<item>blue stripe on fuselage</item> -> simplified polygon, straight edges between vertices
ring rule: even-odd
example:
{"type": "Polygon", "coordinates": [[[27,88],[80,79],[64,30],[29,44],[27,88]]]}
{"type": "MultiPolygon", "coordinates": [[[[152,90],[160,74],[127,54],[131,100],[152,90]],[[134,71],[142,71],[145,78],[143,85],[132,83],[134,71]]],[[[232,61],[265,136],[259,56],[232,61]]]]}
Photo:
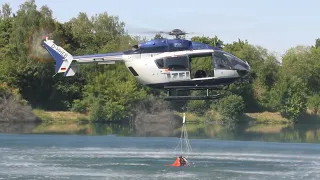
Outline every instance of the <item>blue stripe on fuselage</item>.
{"type": "Polygon", "coordinates": [[[198,42],[192,42],[192,45],[188,47],[177,48],[173,47],[168,47],[170,46],[166,44],[166,45],[161,44],[159,45],[154,45],[144,44],[143,48],[142,46],[138,49],[134,51],[132,50],[125,51],[124,54],[144,54],[157,53],[161,53],[179,51],[198,50],[222,50],[221,48],[198,42]]]}
{"type": "Polygon", "coordinates": [[[123,52],[115,52],[117,53],[113,53],[99,54],[85,55],[78,56],[74,56],[74,59],[91,58],[95,58],[95,57],[99,58],[99,57],[114,56],[120,56],[124,54],[123,52]]]}
{"type": "MultiPolygon", "coordinates": [[[[126,54],[137,54],[137,53],[131,50],[127,50],[129,51],[121,52],[111,53],[99,54],[83,55],[79,56],[75,56],[73,57],[74,59],[91,58],[99,58],[109,56],[120,56],[126,54]]],[[[187,50],[202,50],[206,49],[221,50],[217,47],[211,46],[203,43],[193,42],[192,47],[191,45],[190,49],[184,49],[187,50]]],[[[162,51],[156,52],[158,51],[153,51],[152,53],[158,53],[171,52],[169,51],[162,51]]],[[[142,54],[148,54],[152,52],[144,52],[140,53],[142,54]]],[[[146,49],[148,49],[148,47],[143,48],[146,49]]],[[[152,48],[151,46],[150,48],[152,48]]]]}

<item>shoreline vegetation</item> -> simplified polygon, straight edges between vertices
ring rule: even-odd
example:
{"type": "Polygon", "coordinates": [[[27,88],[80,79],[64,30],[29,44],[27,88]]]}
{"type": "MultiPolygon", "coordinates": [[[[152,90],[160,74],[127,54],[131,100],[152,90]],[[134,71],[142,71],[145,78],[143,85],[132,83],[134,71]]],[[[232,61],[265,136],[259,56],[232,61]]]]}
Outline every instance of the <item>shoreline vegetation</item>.
{"type": "MultiPolygon", "coordinates": [[[[54,17],[54,12],[47,6],[37,7],[35,0],[26,0],[15,13],[8,3],[3,4],[0,13],[0,121],[7,122],[16,122],[20,121],[31,122],[39,121],[52,122],[80,121],[109,122],[120,123],[128,117],[134,117],[135,123],[143,127],[143,122],[157,122],[165,126],[175,126],[177,121],[172,121],[177,118],[181,120],[182,112],[186,112],[187,122],[209,122],[230,125],[249,123],[262,124],[288,124],[319,123],[320,97],[320,39],[315,39],[315,43],[308,46],[298,45],[289,49],[280,59],[273,53],[261,46],[252,44],[246,40],[236,39],[228,44],[214,34],[210,37],[200,36],[193,36],[190,40],[214,46],[218,43],[223,46],[223,50],[234,55],[250,64],[251,72],[248,78],[248,82],[235,82],[222,91],[208,92],[212,94],[218,93],[222,95],[220,99],[211,101],[203,100],[168,102],[161,100],[165,93],[161,90],[142,86],[128,70],[124,63],[119,63],[111,65],[84,64],[78,67],[78,72],[73,77],[65,77],[60,73],[53,77],[55,73],[55,64],[52,58],[40,44],[44,36],[48,35],[60,46],[73,55],[120,52],[130,49],[136,44],[157,38],[164,38],[159,34],[155,34],[154,38],[148,39],[141,36],[132,36],[127,31],[125,22],[121,21],[118,16],[109,14],[105,12],[90,16],[83,12],[66,22],[59,22],[54,17]]],[[[203,57],[192,60],[190,64],[191,72],[202,69],[210,74],[214,73],[212,59],[203,57]]],[[[194,96],[202,95],[207,92],[196,91],[188,94],[194,96]]]]}
{"type": "MultiPolygon", "coordinates": [[[[45,123],[61,123],[84,122],[94,122],[90,120],[90,115],[86,114],[69,111],[46,111],[38,109],[34,109],[33,112],[40,120],[45,123]]],[[[260,113],[245,113],[240,116],[240,121],[244,123],[259,124],[279,124],[288,125],[293,123],[286,118],[282,117],[279,112],[262,112],[260,113]]],[[[193,113],[186,112],[186,123],[219,123],[220,119],[215,119],[210,121],[204,116],[199,116],[193,113]]],[[[307,114],[304,118],[303,122],[304,124],[313,123],[320,124],[320,116],[316,116],[311,114],[307,114]]],[[[177,115],[182,119],[184,113],[178,112],[173,113],[177,115]]],[[[117,121],[109,121],[112,123],[117,123],[117,121]]]]}

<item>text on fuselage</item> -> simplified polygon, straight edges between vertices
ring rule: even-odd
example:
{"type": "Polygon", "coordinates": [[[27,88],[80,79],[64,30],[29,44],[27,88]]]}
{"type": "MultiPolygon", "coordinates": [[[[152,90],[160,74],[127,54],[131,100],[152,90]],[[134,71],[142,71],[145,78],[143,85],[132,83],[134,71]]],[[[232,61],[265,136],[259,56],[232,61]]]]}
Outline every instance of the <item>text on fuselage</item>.
{"type": "Polygon", "coordinates": [[[54,44],[52,44],[51,47],[52,48],[57,52],[59,53],[57,54],[60,54],[63,58],[67,58],[68,54],[67,56],[67,53],[64,52],[63,49],[58,46],[57,46],[54,44]]]}
{"type": "Polygon", "coordinates": [[[186,79],[190,79],[190,72],[170,72],[170,73],[166,75],[166,78],[170,80],[177,80],[186,79]]]}

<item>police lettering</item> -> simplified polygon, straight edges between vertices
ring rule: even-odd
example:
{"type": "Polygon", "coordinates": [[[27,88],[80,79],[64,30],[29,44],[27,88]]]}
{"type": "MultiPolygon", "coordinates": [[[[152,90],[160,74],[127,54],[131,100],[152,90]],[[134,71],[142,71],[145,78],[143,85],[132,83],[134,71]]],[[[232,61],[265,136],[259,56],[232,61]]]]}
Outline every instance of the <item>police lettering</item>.
{"type": "Polygon", "coordinates": [[[190,73],[188,72],[169,72],[171,73],[167,74],[167,79],[172,80],[176,80],[189,79],[190,77],[190,73]]]}
{"type": "Polygon", "coordinates": [[[52,48],[56,51],[62,56],[64,57],[62,58],[67,58],[67,53],[64,52],[63,49],[62,49],[54,44],[52,44],[51,48],[52,48]]]}
{"type": "Polygon", "coordinates": [[[174,47],[182,47],[182,43],[173,43],[174,45],[174,47]]]}

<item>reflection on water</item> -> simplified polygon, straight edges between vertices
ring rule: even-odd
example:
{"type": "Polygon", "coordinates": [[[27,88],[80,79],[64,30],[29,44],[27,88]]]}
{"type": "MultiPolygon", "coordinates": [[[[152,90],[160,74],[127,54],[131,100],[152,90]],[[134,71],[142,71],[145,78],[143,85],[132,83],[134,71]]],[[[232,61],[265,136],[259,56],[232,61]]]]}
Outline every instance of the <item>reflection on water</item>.
{"type": "MultiPolygon", "coordinates": [[[[50,123],[52,124],[44,123],[37,124],[29,123],[0,123],[0,133],[24,133],[67,134],[90,135],[106,135],[129,136],[136,136],[149,137],[153,136],[164,137],[180,137],[180,125],[176,124],[177,125],[162,123],[142,123],[138,125],[128,124],[113,124],[91,123],[50,123]]],[[[269,125],[265,124],[261,125],[254,125],[238,126],[232,129],[214,124],[188,124],[187,127],[189,138],[207,138],[225,140],[273,141],[274,142],[295,142],[320,143],[320,125],[310,124],[292,126],[286,125],[269,125]]]]}
{"type": "Polygon", "coordinates": [[[18,134],[25,133],[30,133],[36,128],[37,124],[35,123],[13,123],[1,122],[0,125],[0,133],[20,133],[18,134]]]}

